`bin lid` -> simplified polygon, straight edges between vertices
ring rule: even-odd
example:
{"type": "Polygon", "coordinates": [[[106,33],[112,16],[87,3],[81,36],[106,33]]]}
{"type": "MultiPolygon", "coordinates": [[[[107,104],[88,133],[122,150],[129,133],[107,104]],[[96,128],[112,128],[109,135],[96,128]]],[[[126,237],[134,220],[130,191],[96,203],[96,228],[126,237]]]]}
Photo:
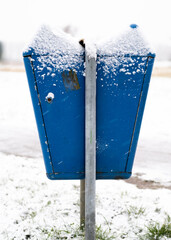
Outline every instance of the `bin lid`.
{"type": "Polygon", "coordinates": [[[39,62],[39,69],[40,75],[44,68],[46,68],[49,72],[49,70],[55,69],[61,72],[72,69],[75,70],[80,65],[81,65],[84,60],[84,49],[75,38],[74,38],[68,34],[59,29],[52,30],[50,27],[43,25],[40,29],[35,36],[33,40],[24,52],[23,55],[25,57],[31,56],[33,61],[35,60],[39,62]]]}
{"type": "Polygon", "coordinates": [[[118,36],[114,38],[110,39],[106,41],[101,41],[97,46],[97,54],[101,56],[118,56],[116,57],[123,56],[150,56],[155,57],[155,54],[151,47],[149,42],[146,39],[139,26],[135,24],[131,24],[130,27],[118,36]]]}
{"type": "MultiPolygon", "coordinates": [[[[77,40],[68,34],[59,29],[52,30],[49,26],[43,25],[40,29],[35,36],[33,40],[27,48],[23,53],[23,56],[38,55],[40,56],[51,55],[55,56],[58,55],[64,56],[65,55],[71,56],[76,55],[84,55],[84,48],[79,44],[77,40]]],[[[104,41],[103,40],[96,44],[97,48],[97,55],[104,56],[150,56],[155,57],[155,54],[151,47],[149,43],[144,36],[139,26],[135,24],[131,24],[130,27],[117,37],[104,41]]]]}
{"type": "Polygon", "coordinates": [[[79,44],[77,40],[68,34],[61,30],[56,28],[52,30],[49,26],[43,25],[39,30],[32,41],[23,53],[23,56],[34,55],[40,55],[38,56],[47,55],[62,55],[60,56],[67,55],[78,55],[83,54],[84,50],[84,48],[79,44]]]}

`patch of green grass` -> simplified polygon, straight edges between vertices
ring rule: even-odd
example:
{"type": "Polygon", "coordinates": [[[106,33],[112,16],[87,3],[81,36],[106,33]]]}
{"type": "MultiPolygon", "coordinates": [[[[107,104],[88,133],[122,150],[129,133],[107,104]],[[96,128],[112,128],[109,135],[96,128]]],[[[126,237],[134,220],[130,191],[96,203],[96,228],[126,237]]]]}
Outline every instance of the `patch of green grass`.
{"type": "Polygon", "coordinates": [[[84,231],[79,228],[81,227],[75,227],[74,224],[70,224],[70,225],[64,227],[66,228],[61,230],[56,228],[55,226],[51,228],[42,229],[42,233],[47,240],[61,240],[65,239],[69,240],[74,239],[78,239],[80,240],[84,239],[84,231]]]}
{"type": "Polygon", "coordinates": [[[96,228],[96,239],[101,240],[111,240],[116,239],[116,237],[113,233],[112,235],[110,228],[109,230],[107,229],[108,230],[103,230],[101,226],[101,225],[97,227],[96,228]]]}
{"type": "Polygon", "coordinates": [[[147,232],[144,237],[145,238],[141,238],[141,239],[150,240],[162,240],[167,238],[171,238],[171,217],[169,216],[168,215],[165,221],[162,225],[157,222],[153,223],[150,224],[147,228],[147,232]]]}
{"type": "MultiPolygon", "coordinates": [[[[85,231],[84,227],[75,226],[74,224],[69,224],[71,225],[65,226],[65,229],[61,230],[60,230],[55,227],[44,229],[42,229],[42,233],[47,240],[55,240],[59,239],[62,240],[64,239],[69,240],[73,239],[78,240],[85,240],[85,231]]],[[[116,239],[116,236],[110,232],[112,231],[107,229],[105,230],[103,230],[101,226],[101,225],[96,227],[96,240],[112,240],[116,239]]]]}
{"type": "Polygon", "coordinates": [[[145,212],[145,208],[141,207],[139,208],[136,206],[130,206],[127,210],[128,215],[129,217],[134,216],[136,218],[140,217],[139,216],[144,214],[145,212]]]}
{"type": "Polygon", "coordinates": [[[128,196],[128,192],[127,191],[123,191],[122,193],[121,191],[121,198],[127,197],[128,196]]]}
{"type": "Polygon", "coordinates": [[[122,233],[120,236],[121,239],[128,239],[128,235],[127,237],[128,234],[126,233],[122,233]]]}
{"type": "Polygon", "coordinates": [[[33,219],[37,214],[38,213],[34,211],[30,213],[30,217],[33,219]]]}
{"type": "Polygon", "coordinates": [[[161,208],[156,208],[155,211],[156,213],[160,213],[161,212],[161,208]]]}
{"type": "Polygon", "coordinates": [[[78,191],[80,188],[80,186],[75,184],[73,184],[73,189],[78,191]]]}
{"type": "Polygon", "coordinates": [[[46,207],[50,205],[51,205],[52,202],[50,200],[46,203],[45,207],[46,207]]]}
{"type": "Polygon", "coordinates": [[[45,236],[47,240],[50,239],[68,239],[66,235],[65,237],[63,234],[63,231],[62,230],[58,230],[54,227],[50,228],[52,229],[42,229],[42,232],[44,236],[45,236]]]}

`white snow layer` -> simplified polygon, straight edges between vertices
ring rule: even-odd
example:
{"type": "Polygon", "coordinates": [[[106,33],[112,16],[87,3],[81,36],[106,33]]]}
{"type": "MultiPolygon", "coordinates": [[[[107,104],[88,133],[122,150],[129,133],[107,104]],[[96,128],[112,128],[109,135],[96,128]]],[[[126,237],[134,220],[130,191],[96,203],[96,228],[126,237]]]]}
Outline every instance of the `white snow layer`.
{"type": "MultiPolygon", "coordinates": [[[[47,26],[42,26],[38,32],[30,45],[26,51],[33,50],[36,55],[51,55],[55,56],[60,55],[78,55],[82,54],[84,50],[78,42],[77,40],[72,37],[68,34],[59,29],[52,30],[47,26]]],[[[134,28],[131,27],[118,36],[107,41],[102,41],[99,43],[97,43],[97,52],[101,55],[120,55],[122,56],[127,54],[132,55],[145,56],[154,51],[150,47],[138,26],[134,28]]],[[[96,48],[95,44],[90,42],[91,41],[86,41],[87,49],[88,53],[91,57],[96,55],[96,48]]]]}
{"type": "MultiPolygon", "coordinates": [[[[27,51],[31,51],[31,55],[37,55],[38,64],[37,68],[40,75],[44,78],[44,74],[43,69],[48,68],[54,71],[64,72],[62,71],[73,69],[76,73],[84,62],[84,48],[80,45],[76,39],[65,33],[59,29],[52,31],[48,26],[42,26],[36,35],[34,39],[27,50],[27,51]]],[[[110,67],[115,75],[115,73],[117,66],[118,68],[121,64],[125,66],[131,66],[136,59],[132,60],[131,56],[147,56],[148,54],[153,52],[149,46],[142,33],[138,26],[135,25],[134,29],[131,27],[122,34],[116,38],[113,38],[110,40],[95,44],[89,41],[86,41],[86,54],[89,59],[94,57],[96,60],[96,55],[101,57],[98,61],[104,63],[103,69],[106,76],[110,67]],[[113,58],[106,58],[106,55],[111,57],[113,58]],[[124,57],[129,54],[129,57],[124,57]]],[[[137,69],[143,71],[145,62],[137,69]]]]}
{"type": "Polygon", "coordinates": [[[97,53],[95,52],[97,52],[96,47],[96,45],[90,41],[85,41],[86,49],[86,55],[88,59],[90,59],[94,58],[96,61],[96,57],[97,53]]]}
{"type": "Polygon", "coordinates": [[[60,54],[65,55],[76,54],[80,55],[83,51],[83,49],[76,39],[75,39],[68,34],[59,29],[52,30],[47,26],[43,25],[38,32],[26,51],[30,51],[28,50],[34,49],[34,53],[38,55],[44,55],[48,54],[56,56],[56,55],[60,54]]]}
{"type": "Polygon", "coordinates": [[[36,35],[32,42],[28,48],[25,52],[29,52],[30,50],[34,59],[34,55],[38,56],[37,60],[39,61],[39,70],[40,75],[44,68],[48,68],[48,67],[54,70],[56,70],[60,72],[67,70],[74,69],[77,73],[77,69],[79,69],[81,64],[83,64],[83,55],[84,51],[83,47],[79,44],[77,40],[72,37],[59,29],[56,29],[52,31],[49,27],[45,26],[42,26],[36,35]]]}
{"type": "Polygon", "coordinates": [[[131,27],[126,30],[116,38],[112,38],[112,39],[106,41],[104,40],[97,44],[97,57],[100,69],[102,68],[103,70],[104,76],[108,76],[111,72],[113,75],[117,75],[117,71],[119,67],[120,68],[120,72],[125,72],[125,75],[129,75],[139,73],[144,73],[144,72],[148,54],[153,54],[153,50],[150,48],[150,44],[146,41],[141,31],[137,25],[134,26],[137,26],[133,28],[131,27]],[[137,67],[134,66],[137,65],[137,67]]]}
{"type": "Polygon", "coordinates": [[[153,51],[150,46],[150,45],[146,40],[138,26],[135,28],[131,28],[131,27],[114,39],[113,38],[107,41],[101,41],[97,46],[99,55],[115,55],[119,56],[128,55],[126,54],[132,55],[145,56],[153,52],[153,51]]]}

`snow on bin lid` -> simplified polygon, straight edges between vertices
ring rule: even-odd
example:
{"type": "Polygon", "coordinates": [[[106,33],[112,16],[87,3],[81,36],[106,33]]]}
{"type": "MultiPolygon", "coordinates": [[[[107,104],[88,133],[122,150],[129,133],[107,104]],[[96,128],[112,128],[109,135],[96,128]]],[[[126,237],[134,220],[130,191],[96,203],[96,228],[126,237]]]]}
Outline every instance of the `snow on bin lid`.
{"type": "Polygon", "coordinates": [[[43,25],[40,29],[35,36],[33,40],[26,50],[25,50],[23,54],[24,56],[31,55],[74,55],[79,55],[83,53],[83,49],[76,39],[75,39],[68,34],[59,29],[52,30],[50,27],[43,25]]]}
{"type": "Polygon", "coordinates": [[[98,55],[112,55],[121,56],[125,55],[134,56],[132,55],[139,56],[145,56],[150,55],[154,56],[154,53],[149,44],[146,40],[138,26],[138,25],[135,24],[131,24],[129,29],[116,38],[105,42],[100,42],[97,46],[97,51],[98,55]]]}
{"type": "Polygon", "coordinates": [[[35,56],[37,57],[38,65],[38,71],[39,73],[42,77],[43,79],[44,73],[44,69],[47,69],[49,73],[51,70],[54,75],[53,71],[57,70],[57,71],[61,72],[72,69],[76,72],[79,70],[84,60],[83,55],[84,57],[84,49],[79,43],[79,42],[68,34],[59,29],[55,29],[55,31],[52,31],[49,27],[45,26],[42,26],[36,35],[32,42],[25,51],[24,50],[23,56],[35,56]]]}

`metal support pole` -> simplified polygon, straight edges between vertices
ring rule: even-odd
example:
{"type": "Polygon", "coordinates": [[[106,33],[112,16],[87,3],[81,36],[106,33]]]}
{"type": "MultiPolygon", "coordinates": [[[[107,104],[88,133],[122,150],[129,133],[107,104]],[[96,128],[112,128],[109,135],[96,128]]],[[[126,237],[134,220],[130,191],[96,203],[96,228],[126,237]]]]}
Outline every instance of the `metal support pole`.
{"type": "Polygon", "coordinates": [[[86,101],[85,107],[86,105],[86,115],[85,113],[86,125],[85,138],[86,143],[85,156],[85,240],[95,240],[95,192],[96,170],[96,56],[91,56],[86,48],[85,54],[86,52],[86,95],[85,93],[86,98],[85,103],[86,101]]]}
{"type": "Polygon", "coordinates": [[[80,228],[83,228],[85,225],[85,180],[80,180],[80,228]]]}

